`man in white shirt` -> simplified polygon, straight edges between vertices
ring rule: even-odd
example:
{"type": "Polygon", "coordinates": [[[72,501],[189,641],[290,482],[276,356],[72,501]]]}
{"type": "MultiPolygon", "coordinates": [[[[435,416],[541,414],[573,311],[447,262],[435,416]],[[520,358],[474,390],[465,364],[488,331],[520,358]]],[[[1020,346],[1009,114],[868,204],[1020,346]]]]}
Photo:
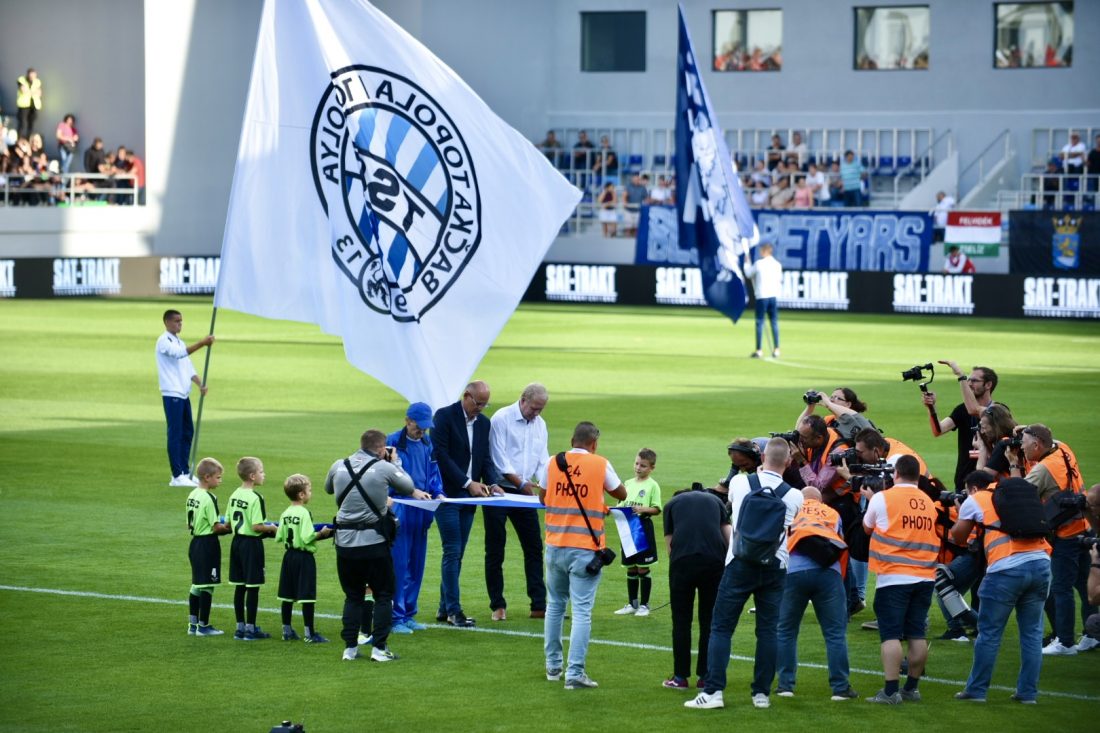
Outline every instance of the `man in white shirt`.
{"type": "Polygon", "coordinates": [[[1059,156],[1062,161],[1064,172],[1070,175],[1081,175],[1084,171],[1084,163],[1087,150],[1078,133],[1075,132],[1070,134],[1070,142],[1062,148],[1059,156]]]}
{"type": "Polygon", "coordinates": [[[213,343],[215,337],[211,334],[189,346],[179,338],[183,322],[181,312],[171,309],[164,312],[163,319],[166,330],[157,340],[156,351],[159,384],[167,423],[167,450],[173,478],[168,485],[176,487],[198,485],[190,475],[189,459],[193,434],[192,412],[189,397],[192,383],[199,386],[201,394],[205,395],[208,388],[200,380],[189,357],[194,352],[213,343]]]}
{"type": "Polygon", "coordinates": [[[771,327],[773,345],[772,356],[776,358],[780,357],[778,318],[778,298],[782,290],[782,266],[772,255],[774,246],[766,242],[760,246],[759,256],[755,262],[746,263],[745,274],[752,279],[755,302],[755,326],[756,348],[750,358],[762,358],[762,338],[765,313],[767,314],[771,327]]]}
{"type": "Polygon", "coordinates": [[[803,494],[784,483],[782,476],[791,459],[789,444],[781,438],[772,438],[764,449],[762,465],[756,474],[739,474],[731,480],[729,490],[731,508],[732,538],[726,557],[726,565],[714,605],[708,650],[708,666],[703,692],[684,704],[690,708],[724,708],[723,691],[726,685],[726,669],[730,656],[732,638],[745,604],[751,595],[756,606],[756,644],[751,692],[754,707],[766,709],[770,705],[768,697],[775,676],[777,659],[777,629],[789,555],[785,540],[787,531],[803,502],[803,494]],[[764,493],[771,493],[785,504],[783,528],[775,538],[774,560],[765,565],[738,555],[741,541],[742,506],[754,487],[750,477],[755,477],[764,493]]]}
{"type": "MultiPolygon", "coordinates": [[[[548,401],[548,392],[542,384],[532,383],[524,389],[518,401],[499,410],[491,417],[490,434],[491,459],[503,477],[500,485],[507,494],[534,495],[541,488],[532,480],[545,472],[548,459],[548,432],[541,414],[548,401]]],[[[485,526],[485,578],[494,622],[507,620],[503,568],[507,535],[507,524],[510,520],[519,538],[524,557],[524,568],[532,618],[545,618],[546,590],[543,578],[543,549],[538,510],[533,508],[501,508],[486,506],[483,510],[485,526]]]]}
{"type": "Polygon", "coordinates": [[[956,204],[955,198],[947,194],[943,191],[939,191],[936,195],[937,203],[930,213],[934,216],[933,230],[933,241],[940,242],[944,240],[948,217],[948,211],[954,208],[956,204]]]}

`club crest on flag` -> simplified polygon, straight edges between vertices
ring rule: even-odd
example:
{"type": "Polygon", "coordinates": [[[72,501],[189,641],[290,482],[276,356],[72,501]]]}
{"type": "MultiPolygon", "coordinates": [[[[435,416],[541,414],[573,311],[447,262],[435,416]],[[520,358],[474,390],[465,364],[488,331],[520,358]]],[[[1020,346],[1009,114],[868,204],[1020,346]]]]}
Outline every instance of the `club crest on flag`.
{"type": "Polygon", "coordinates": [[[1061,269],[1078,269],[1080,260],[1080,236],[1078,232],[1080,225],[1080,220],[1070,215],[1052,218],[1054,233],[1052,237],[1052,256],[1054,267],[1061,269]]]}
{"type": "Polygon", "coordinates": [[[417,321],[441,299],[477,250],[481,237],[481,202],[473,160],[459,129],[441,106],[417,84],[402,76],[374,66],[352,65],[334,71],[318,105],[312,125],[310,148],[314,183],[329,222],[333,258],[369,308],[400,321],[417,321]]]}

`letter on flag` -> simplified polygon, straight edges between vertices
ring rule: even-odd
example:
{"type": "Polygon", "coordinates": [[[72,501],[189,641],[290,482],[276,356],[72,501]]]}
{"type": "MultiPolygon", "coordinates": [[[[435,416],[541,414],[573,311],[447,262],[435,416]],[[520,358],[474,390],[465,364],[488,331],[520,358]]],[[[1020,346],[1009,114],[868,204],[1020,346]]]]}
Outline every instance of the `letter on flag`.
{"type": "Polygon", "coordinates": [[[682,247],[694,246],[698,248],[704,293],[707,303],[736,322],[744,310],[747,298],[740,259],[756,236],[752,215],[737,176],[717,119],[703,83],[681,5],[679,12],[679,35],[676,134],[676,158],[677,208],[679,219],[679,241],[682,247]]]}
{"type": "Polygon", "coordinates": [[[517,305],[550,244],[581,196],[525,138],[501,120],[451,69],[366,0],[267,0],[264,5],[228,212],[215,305],[266,317],[313,323],[342,338],[348,361],[409,399],[439,406],[454,400],[517,305]]]}

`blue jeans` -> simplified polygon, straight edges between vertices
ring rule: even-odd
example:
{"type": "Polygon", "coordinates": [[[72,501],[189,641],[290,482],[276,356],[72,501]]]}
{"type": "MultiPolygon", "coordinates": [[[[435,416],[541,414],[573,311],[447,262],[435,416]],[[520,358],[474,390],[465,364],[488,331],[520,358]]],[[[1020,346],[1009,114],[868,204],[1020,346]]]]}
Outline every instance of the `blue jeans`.
{"type": "Polygon", "coordinates": [[[1087,579],[1091,562],[1088,549],[1080,545],[1076,538],[1055,538],[1052,542],[1052,554],[1050,559],[1051,582],[1049,595],[1053,603],[1053,616],[1052,621],[1054,634],[1066,647],[1075,645],[1074,612],[1075,608],[1074,591],[1080,596],[1082,621],[1098,610],[1087,603],[1087,579]]]}
{"type": "Polygon", "coordinates": [[[830,687],[834,693],[841,693],[849,688],[849,665],[846,638],[848,618],[844,583],[839,573],[825,567],[787,574],[779,616],[777,636],[779,688],[791,690],[795,689],[798,633],[808,602],[812,601],[815,614],[824,636],[830,687]]]}
{"type": "Polygon", "coordinates": [[[757,351],[761,349],[762,338],[765,314],[770,321],[773,340],[773,348],[779,348],[778,309],[777,298],[757,298],[755,306],[755,325],[756,347],[757,351]]]}
{"type": "Polygon", "coordinates": [[[74,151],[70,151],[64,146],[59,144],[59,153],[60,169],[61,173],[66,174],[70,172],[72,163],[74,156],[74,151]]]}
{"type": "Polygon", "coordinates": [[[732,637],[746,602],[752,595],[756,608],[756,645],[753,680],[751,684],[752,694],[768,694],[775,676],[777,652],[777,628],[786,575],[786,568],[770,568],[756,565],[734,558],[726,566],[718,591],[713,613],[708,653],[708,667],[704,690],[709,694],[726,688],[726,670],[730,657],[732,637]]]}
{"type": "Polygon", "coordinates": [[[847,595],[849,609],[854,609],[860,601],[864,601],[866,597],[866,584],[868,572],[868,563],[850,558],[847,575],[844,581],[847,595]]]}
{"type": "Polygon", "coordinates": [[[591,614],[602,573],[590,576],[585,569],[595,556],[593,550],[547,545],[545,553],[547,603],[544,630],[544,650],[547,670],[563,669],[562,631],[566,600],[572,604],[572,612],[568,665],[565,669],[566,682],[581,678],[585,673],[585,661],[591,633],[591,614]]]}
{"type": "Polygon", "coordinates": [[[391,548],[395,578],[395,586],[392,615],[394,623],[412,620],[418,612],[418,599],[423,579],[426,561],[428,533],[433,521],[433,512],[395,502],[391,509],[400,523],[400,530],[396,539],[391,548]]]}
{"type": "Polygon", "coordinates": [[[162,396],[163,405],[167,424],[167,451],[173,477],[188,474],[193,432],[191,405],[189,399],[172,397],[162,396]]]}
{"type": "Polygon", "coordinates": [[[975,643],[973,666],[966,684],[966,691],[978,698],[986,697],[1004,629],[1012,609],[1016,610],[1021,656],[1021,663],[1016,690],[1017,697],[1024,700],[1036,700],[1042,658],[1043,608],[1051,578],[1051,562],[1045,559],[1037,559],[1017,567],[986,574],[979,591],[978,636],[975,643]]]}
{"type": "MultiPolygon", "coordinates": [[[[980,557],[972,553],[964,552],[953,559],[948,566],[949,570],[955,575],[952,584],[960,594],[964,594],[972,588],[981,578],[984,567],[980,557]]],[[[943,602],[937,593],[933,595],[947,623],[948,629],[953,630],[962,630],[967,623],[973,621],[973,615],[964,614],[954,618],[949,617],[943,602]]]]}
{"type": "Polygon", "coordinates": [[[461,603],[459,582],[464,552],[468,541],[477,507],[441,503],[435,514],[435,520],[438,527],[443,549],[441,567],[440,614],[455,615],[463,612],[461,603]]]}

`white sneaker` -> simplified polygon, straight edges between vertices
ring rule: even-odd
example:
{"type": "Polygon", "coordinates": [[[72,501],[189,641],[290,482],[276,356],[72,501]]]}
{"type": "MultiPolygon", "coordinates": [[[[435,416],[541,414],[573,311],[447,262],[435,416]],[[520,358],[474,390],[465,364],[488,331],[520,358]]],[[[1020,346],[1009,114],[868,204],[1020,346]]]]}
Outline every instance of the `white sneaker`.
{"type": "Polygon", "coordinates": [[[1100,641],[1087,635],[1083,635],[1076,646],[1076,650],[1079,652],[1087,652],[1100,647],[1100,641]]]}
{"type": "Polygon", "coordinates": [[[357,659],[359,655],[358,647],[351,647],[349,648],[345,648],[342,655],[342,660],[349,661],[353,661],[357,659]]]}
{"type": "Polygon", "coordinates": [[[370,645],[373,639],[372,635],[360,632],[357,637],[357,641],[359,645],[370,645]]]}
{"type": "Polygon", "coordinates": [[[187,474],[182,474],[175,477],[169,482],[169,487],[189,487],[193,488],[198,486],[198,483],[187,474]]]}
{"type": "Polygon", "coordinates": [[[388,647],[381,649],[377,647],[372,647],[370,659],[375,662],[390,662],[399,659],[398,655],[394,654],[388,647]]]}
{"type": "Polygon", "coordinates": [[[719,690],[712,693],[701,692],[694,698],[684,703],[684,706],[689,708],[704,709],[724,708],[723,692],[719,690]]]}
{"type": "Polygon", "coordinates": [[[643,604],[639,606],[634,615],[641,617],[650,615],[650,610],[648,606],[643,604]]]}
{"type": "Polygon", "coordinates": [[[595,680],[591,679],[585,672],[581,677],[573,679],[567,679],[564,686],[564,690],[573,690],[591,688],[597,688],[598,684],[595,680]]]}
{"type": "Polygon", "coordinates": [[[622,608],[618,610],[614,611],[614,615],[635,615],[639,610],[629,603],[622,608]]]}
{"type": "Polygon", "coordinates": [[[1076,646],[1072,646],[1068,647],[1064,645],[1056,638],[1050,642],[1047,646],[1042,649],[1042,654],[1048,656],[1062,655],[1067,656],[1077,654],[1078,650],[1076,646]]]}
{"type": "Polygon", "coordinates": [[[762,693],[757,693],[752,696],[752,703],[755,708],[762,709],[770,708],[770,701],[768,696],[762,693]]]}

